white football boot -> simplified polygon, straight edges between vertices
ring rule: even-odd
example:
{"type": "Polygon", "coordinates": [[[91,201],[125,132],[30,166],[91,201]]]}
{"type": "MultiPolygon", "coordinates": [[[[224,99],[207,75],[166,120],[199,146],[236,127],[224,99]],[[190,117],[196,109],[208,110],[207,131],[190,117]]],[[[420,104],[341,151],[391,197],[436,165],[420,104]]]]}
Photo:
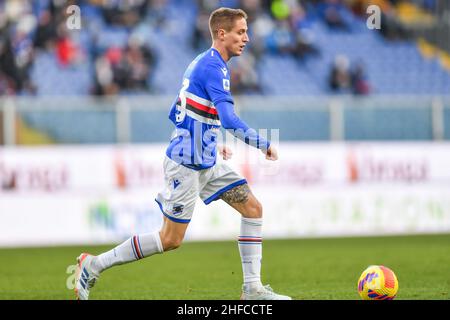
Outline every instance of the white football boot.
{"type": "Polygon", "coordinates": [[[266,286],[261,286],[254,290],[247,292],[246,293],[245,289],[243,285],[243,290],[240,299],[243,300],[292,300],[292,298],[288,296],[278,294],[274,292],[270,285],[264,285],[266,286]]]}
{"type": "Polygon", "coordinates": [[[91,267],[91,263],[94,256],[86,253],[82,253],[77,259],[76,279],[75,288],[74,290],[78,300],[88,300],[89,296],[90,289],[94,286],[96,282],[99,277],[99,275],[93,272],[91,267]]]}

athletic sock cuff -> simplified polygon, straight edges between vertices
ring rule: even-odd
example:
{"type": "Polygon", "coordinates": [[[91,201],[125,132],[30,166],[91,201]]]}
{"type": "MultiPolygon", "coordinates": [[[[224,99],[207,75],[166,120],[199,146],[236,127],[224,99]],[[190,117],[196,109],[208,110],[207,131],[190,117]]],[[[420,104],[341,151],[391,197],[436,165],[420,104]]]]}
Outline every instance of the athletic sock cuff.
{"type": "Polygon", "coordinates": [[[250,218],[242,217],[241,220],[243,224],[253,226],[262,226],[263,218],[250,218]]]}
{"type": "Polygon", "coordinates": [[[160,236],[159,232],[157,232],[154,234],[156,245],[157,243],[157,249],[159,253],[163,253],[164,251],[164,250],[160,236]]]}

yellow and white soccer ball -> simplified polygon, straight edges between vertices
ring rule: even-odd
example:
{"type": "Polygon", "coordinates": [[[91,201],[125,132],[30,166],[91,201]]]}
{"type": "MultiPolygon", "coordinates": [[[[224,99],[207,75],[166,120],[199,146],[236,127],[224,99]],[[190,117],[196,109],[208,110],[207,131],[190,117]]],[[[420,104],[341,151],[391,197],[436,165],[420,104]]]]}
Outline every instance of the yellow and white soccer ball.
{"type": "Polygon", "coordinates": [[[380,265],[370,265],[367,269],[363,271],[358,281],[358,292],[363,300],[390,300],[394,299],[398,291],[399,286],[397,278],[394,272],[390,269],[384,266],[380,265]]]}

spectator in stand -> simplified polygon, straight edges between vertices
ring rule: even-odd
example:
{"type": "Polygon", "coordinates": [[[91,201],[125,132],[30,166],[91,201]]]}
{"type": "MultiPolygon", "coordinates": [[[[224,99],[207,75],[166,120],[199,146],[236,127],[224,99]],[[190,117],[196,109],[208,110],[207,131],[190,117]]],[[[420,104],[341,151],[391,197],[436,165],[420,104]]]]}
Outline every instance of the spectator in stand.
{"type": "Polygon", "coordinates": [[[119,1],[115,0],[105,0],[102,2],[102,10],[103,16],[106,22],[111,25],[118,25],[120,26],[131,27],[137,24],[140,20],[144,18],[147,11],[146,12],[147,0],[123,0],[119,1]]]}
{"type": "Polygon", "coordinates": [[[247,13],[248,17],[247,21],[249,25],[253,24],[257,17],[263,14],[263,10],[262,1],[260,0],[241,0],[240,3],[239,7],[247,13]]]}
{"type": "Polygon", "coordinates": [[[0,37],[0,77],[1,85],[0,83],[1,90],[1,94],[15,94],[20,86],[20,80],[19,73],[16,66],[15,59],[10,40],[7,36],[4,35],[0,37]]]}
{"type": "Polygon", "coordinates": [[[240,60],[232,61],[230,66],[231,72],[231,89],[234,94],[262,94],[262,90],[258,73],[256,71],[256,61],[252,53],[248,52],[242,55],[240,60]]]}
{"type": "Polygon", "coordinates": [[[0,71],[0,96],[5,96],[14,95],[15,93],[15,88],[13,80],[5,74],[4,73],[1,69],[0,71]]]}
{"type": "Polygon", "coordinates": [[[64,23],[60,23],[58,27],[56,44],[56,48],[57,58],[61,66],[66,67],[76,63],[80,60],[81,56],[79,49],[76,44],[71,38],[70,34],[67,29],[64,23]]]}
{"type": "Polygon", "coordinates": [[[193,49],[197,50],[206,49],[209,44],[209,36],[210,38],[209,31],[209,13],[205,11],[201,10],[197,16],[194,27],[192,38],[192,45],[193,49]]]}
{"type": "Polygon", "coordinates": [[[342,0],[325,0],[320,3],[317,7],[319,14],[321,17],[331,29],[339,29],[347,31],[351,29],[347,24],[344,18],[343,13],[345,9],[342,3],[342,0]]]}
{"type": "Polygon", "coordinates": [[[362,61],[358,61],[354,67],[353,68],[351,74],[351,80],[353,92],[356,95],[365,95],[369,94],[371,89],[367,77],[364,65],[362,61]]]}
{"type": "Polygon", "coordinates": [[[405,39],[408,37],[406,29],[403,27],[402,23],[398,19],[395,7],[388,3],[386,3],[382,6],[380,6],[381,10],[381,27],[380,31],[382,35],[386,38],[390,40],[394,40],[405,39]]]}
{"type": "Polygon", "coordinates": [[[31,34],[36,25],[36,19],[28,11],[27,7],[25,5],[15,18],[11,23],[11,27],[10,32],[5,32],[5,40],[4,47],[2,68],[4,72],[14,83],[14,91],[17,93],[24,91],[25,92],[33,92],[34,89],[29,76],[29,71],[33,62],[34,50],[31,34]]]}
{"type": "Polygon", "coordinates": [[[329,76],[329,86],[332,91],[340,93],[348,91],[351,87],[351,76],[349,68],[349,62],[348,58],[344,55],[338,55],[336,57],[329,76]]]}
{"type": "Polygon", "coordinates": [[[291,28],[294,38],[294,51],[293,53],[295,58],[300,61],[304,61],[307,57],[320,55],[320,51],[314,43],[314,35],[311,29],[311,23],[310,19],[308,19],[306,11],[303,6],[299,2],[295,1],[291,1],[290,8],[290,14],[289,19],[291,28]]]}
{"type": "Polygon", "coordinates": [[[136,37],[132,36],[126,48],[111,47],[102,55],[96,59],[95,68],[96,72],[94,94],[99,95],[114,95],[124,91],[128,93],[135,93],[150,92],[151,88],[148,81],[153,71],[156,61],[156,57],[154,51],[148,46],[143,43],[136,37]]]}
{"type": "Polygon", "coordinates": [[[250,50],[253,54],[256,60],[257,65],[260,60],[261,56],[268,50],[267,45],[267,40],[274,31],[275,26],[273,21],[267,13],[263,12],[259,15],[258,15],[249,27],[249,33],[251,33],[251,37],[252,39],[251,44],[249,41],[250,50]]]}
{"type": "Polygon", "coordinates": [[[319,54],[319,50],[313,43],[313,36],[311,32],[309,32],[309,22],[306,16],[306,13],[301,4],[296,1],[290,0],[276,0],[272,2],[271,10],[272,16],[276,19],[270,34],[266,39],[268,40],[268,49],[274,52],[285,54],[290,54],[300,62],[303,62],[307,57],[317,55],[319,54]]]}
{"type": "Polygon", "coordinates": [[[216,0],[197,0],[196,3],[198,11],[191,38],[191,44],[193,49],[197,50],[205,50],[208,48],[210,40],[209,23],[209,13],[216,8],[220,3],[216,0]]]}
{"type": "Polygon", "coordinates": [[[95,87],[93,93],[95,95],[115,95],[119,93],[119,87],[114,81],[114,75],[111,63],[106,54],[99,57],[95,60],[95,87]]]}
{"type": "Polygon", "coordinates": [[[57,37],[57,24],[54,17],[49,10],[44,10],[41,14],[38,19],[38,24],[34,39],[34,47],[45,50],[51,50],[54,44],[54,41],[57,37]]]}
{"type": "Polygon", "coordinates": [[[267,40],[267,49],[275,53],[282,54],[288,54],[292,53],[294,40],[293,36],[290,30],[289,23],[287,20],[277,20],[275,22],[273,31],[266,40],[267,40]]]}
{"type": "Polygon", "coordinates": [[[167,0],[147,0],[147,16],[150,22],[154,28],[159,28],[164,27],[169,13],[167,11],[167,0]]]}
{"type": "Polygon", "coordinates": [[[133,91],[147,91],[150,89],[147,81],[150,73],[153,69],[155,61],[154,54],[150,48],[140,43],[138,39],[131,37],[120,62],[119,61],[118,67],[124,75],[123,82],[119,82],[120,87],[126,89],[133,91]]]}

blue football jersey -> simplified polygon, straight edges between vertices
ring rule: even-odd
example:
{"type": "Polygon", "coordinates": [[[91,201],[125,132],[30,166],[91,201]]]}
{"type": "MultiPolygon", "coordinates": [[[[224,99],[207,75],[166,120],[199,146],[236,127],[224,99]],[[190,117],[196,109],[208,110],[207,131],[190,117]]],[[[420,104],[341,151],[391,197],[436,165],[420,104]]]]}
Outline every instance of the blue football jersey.
{"type": "Polygon", "coordinates": [[[176,127],[165,154],[174,161],[192,169],[199,170],[211,167],[216,163],[217,132],[221,125],[218,113],[215,106],[222,102],[234,103],[230,91],[230,73],[226,63],[215,48],[211,48],[196,57],[185,71],[181,88],[170,110],[169,117],[176,127]]]}

